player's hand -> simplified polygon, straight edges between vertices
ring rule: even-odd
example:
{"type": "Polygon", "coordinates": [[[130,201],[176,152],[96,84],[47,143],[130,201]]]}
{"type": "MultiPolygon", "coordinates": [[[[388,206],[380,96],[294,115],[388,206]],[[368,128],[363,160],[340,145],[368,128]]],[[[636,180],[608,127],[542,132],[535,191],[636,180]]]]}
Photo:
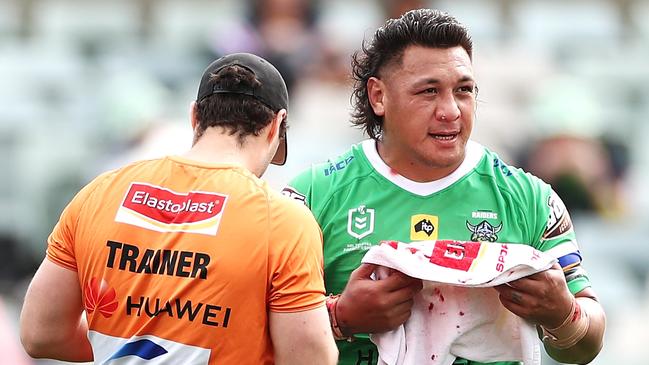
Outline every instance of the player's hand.
{"type": "Polygon", "coordinates": [[[533,323],[541,325],[547,328],[556,328],[564,321],[571,311],[573,296],[568,289],[563,271],[556,262],[550,269],[495,287],[498,292],[501,303],[511,312],[533,323]]]}
{"type": "Polygon", "coordinates": [[[389,331],[404,323],[410,316],[413,303],[413,298],[423,287],[422,281],[408,276],[398,271],[392,271],[389,276],[375,281],[369,277],[377,266],[372,264],[362,264],[351,273],[349,280],[337,303],[336,314],[337,320],[342,332],[346,335],[358,333],[377,333],[389,331]]]}

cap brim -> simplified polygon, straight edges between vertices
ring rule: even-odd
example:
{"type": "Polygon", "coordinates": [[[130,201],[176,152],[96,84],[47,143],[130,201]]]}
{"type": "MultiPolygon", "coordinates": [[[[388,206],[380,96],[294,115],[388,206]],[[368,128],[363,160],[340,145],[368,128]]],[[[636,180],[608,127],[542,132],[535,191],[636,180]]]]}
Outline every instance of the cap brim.
{"type": "Polygon", "coordinates": [[[284,138],[281,138],[280,141],[278,148],[272,160],[271,159],[271,164],[278,165],[283,165],[286,163],[287,155],[287,137],[285,134],[284,138]]]}

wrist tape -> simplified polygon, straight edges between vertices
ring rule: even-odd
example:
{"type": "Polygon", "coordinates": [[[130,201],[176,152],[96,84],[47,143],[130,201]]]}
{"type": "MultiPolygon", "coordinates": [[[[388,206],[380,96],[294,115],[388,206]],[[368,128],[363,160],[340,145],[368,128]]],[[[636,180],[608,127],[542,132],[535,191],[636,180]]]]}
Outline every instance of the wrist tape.
{"type": "MultiPolygon", "coordinates": [[[[540,326],[543,333],[542,341],[551,346],[558,349],[565,349],[573,346],[586,335],[590,324],[588,312],[584,310],[577,299],[573,299],[571,310],[568,316],[561,325],[555,328],[545,328],[544,326],[540,326]]],[[[592,300],[587,298],[586,298],[586,300],[592,300]]]]}

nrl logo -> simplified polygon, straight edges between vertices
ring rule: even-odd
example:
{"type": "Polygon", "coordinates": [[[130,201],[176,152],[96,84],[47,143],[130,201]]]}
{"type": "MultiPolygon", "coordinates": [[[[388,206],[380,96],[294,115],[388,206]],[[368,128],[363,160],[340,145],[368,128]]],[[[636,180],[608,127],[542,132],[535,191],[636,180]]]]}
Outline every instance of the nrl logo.
{"type": "Polygon", "coordinates": [[[501,231],[502,227],[502,221],[499,225],[495,227],[485,220],[476,225],[472,225],[468,220],[466,223],[467,228],[472,232],[470,240],[473,241],[481,241],[496,242],[498,238],[497,234],[501,231]]]}
{"type": "Polygon", "coordinates": [[[366,205],[362,205],[357,208],[348,210],[348,225],[347,230],[350,235],[354,238],[361,239],[372,233],[374,228],[374,209],[369,209],[364,206],[366,205]]]}

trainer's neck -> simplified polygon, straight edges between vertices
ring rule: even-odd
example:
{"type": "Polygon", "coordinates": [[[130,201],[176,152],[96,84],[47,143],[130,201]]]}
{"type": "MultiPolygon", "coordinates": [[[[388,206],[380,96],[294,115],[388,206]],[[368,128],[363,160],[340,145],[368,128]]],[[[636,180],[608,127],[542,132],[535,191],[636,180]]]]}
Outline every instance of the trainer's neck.
{"type": "Polygon", "coordinates": [[[232,136],[213,129],[208,129],[204,133],[189,150],[180,156],[190,160],[211,164],[217,164],[238,165],[252,172],[258,177],[262,175],[265,169],[260,166],[263,159],[260,155],[259,149],[257,148],[256,143],[252,138],[247,138],[242,145],[237,136],[232,136]]]}

